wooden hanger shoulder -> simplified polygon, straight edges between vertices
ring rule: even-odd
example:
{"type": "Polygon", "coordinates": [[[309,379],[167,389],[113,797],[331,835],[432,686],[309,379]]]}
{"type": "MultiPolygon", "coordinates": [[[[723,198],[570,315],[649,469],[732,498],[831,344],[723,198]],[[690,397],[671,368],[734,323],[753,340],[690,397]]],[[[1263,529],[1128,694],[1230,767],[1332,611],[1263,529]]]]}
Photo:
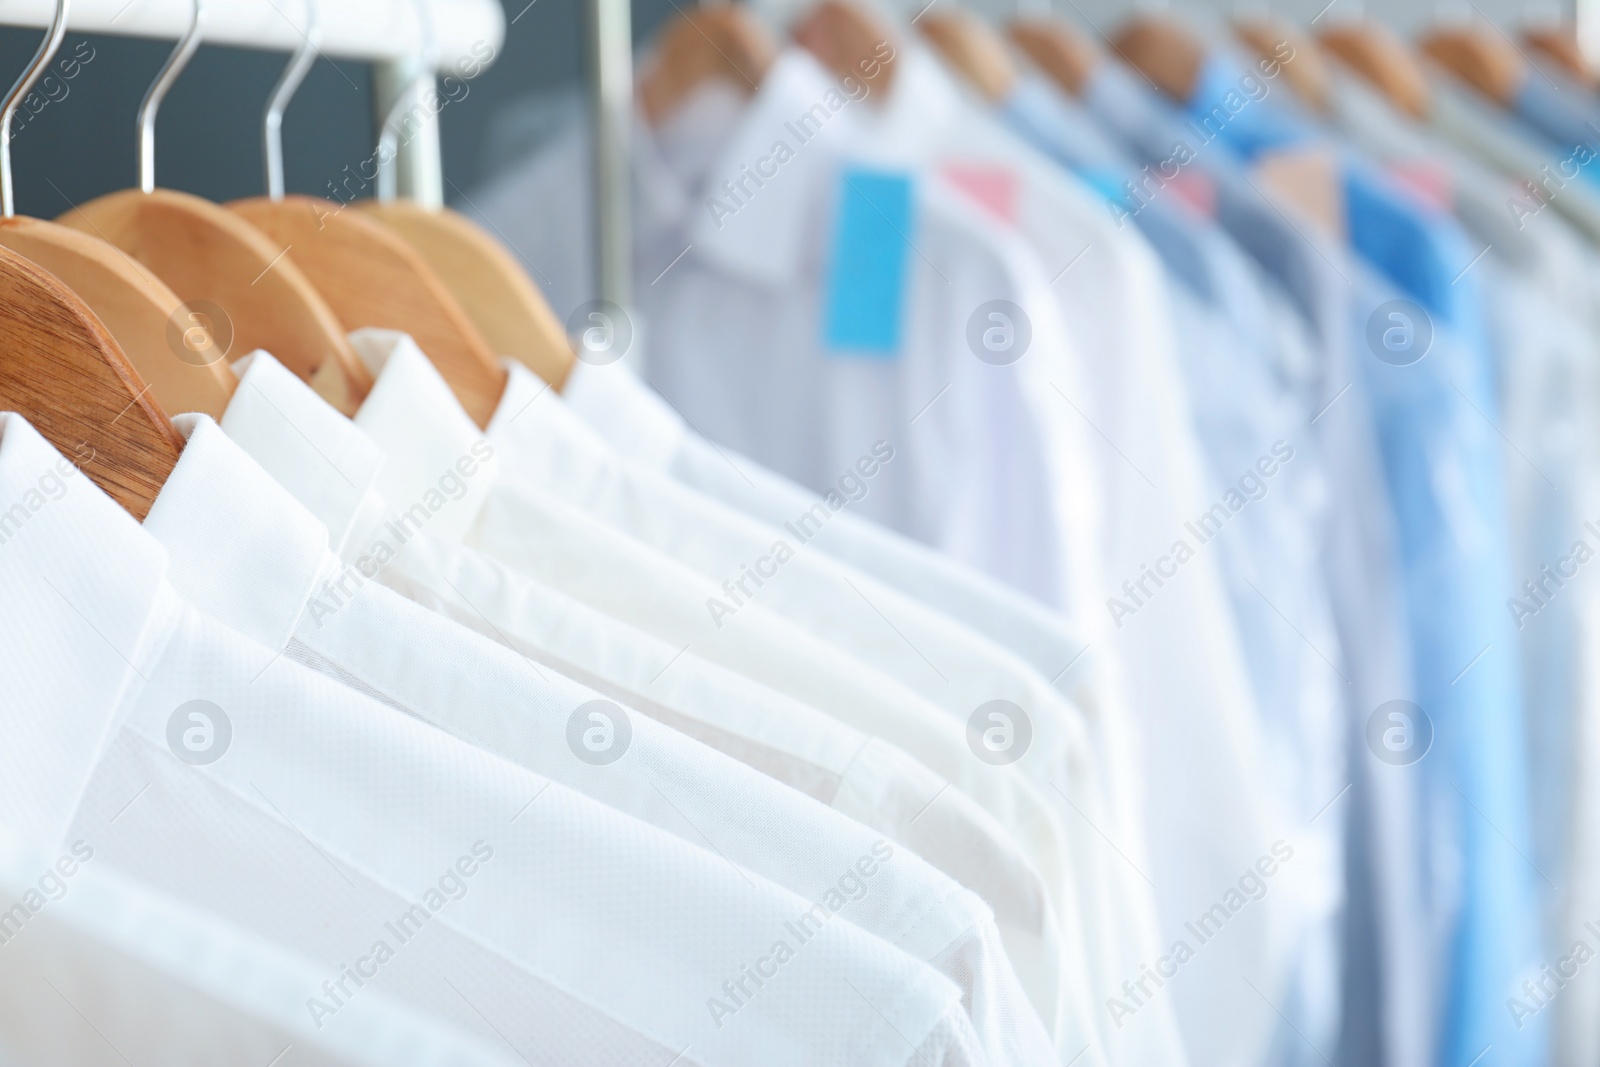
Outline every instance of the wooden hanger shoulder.
{"type": "Polygon", "coordinates": [[[496,354],[517,359],[559,392],[576,361],[563,326],[530,276],[502,244],[469,219],[447,208],[434,210],[405,199],[384,203],[372,199],[359,202],[362,210],[401,237],[428,264],[437,278],[446,286],[496,354]]]}
{"type": "Polygon", "coordinates": [[[1316,111],[1326,112],[1330,96],[1329,76],[1322,52],[1305,32],[1277,19],[1260,17],[1235,20],[1233,27],[1236,36],[1253,50],[1261,60],[1278,64],[1287,81],[1301,101],[1316,111]],[[1285,52],[1291,58],[1283,59],[1285,52]]]}
{"type": "Polygon", "coordinates": [[[1170,97],[1179,102],[1187,102],[1194,92],[1206,51],[1191,30],[1171,18],[1153,15],[1138,15],[1128,21],[1112,39],[1118,53],[1170,97]]]}
{"type": "Polygon", "coordinates": [[[922,34],[960,74],[989,101],[1001,101],[1012,91],[1018,80],[1016,68],[1000,36],[984,22],[968,11],[930,11],[917,21],[922,34]]]}
{"type": "Polygon", "coordinates": [[[0,248],[0,410],[13,410],[26,417],[41,434],[141,522],[177,463],[184,442],[105,328],[83,302],[49,272],[7,248],[0,248]]]}
{"type": "Polygon", "coordinates": [[[1575,28],[1569,25],[1530,28],[1526,29],[1522,36],[1524,43],[1532,50],[1541,54],[1552,61],[1582,85],[1592,90],[1597,86],[1595,74],[1578,44],[1575,28]]]}
{"type": "MultiPolygon", "coordinates": [[[[236,381],[203,313],[190,311],[164,282],[121,250],[93,236],[65,226],[38,219],[19,217],[0,220],[0,243],[49,272],[73,291],[105,326],[157,402],[168,412],[202,412],[220,420],[235,387],[236,381]]],[[[222,337],[224,347],[231,338],[222,337]]]]}
{"type": "Polygon", "coordinates": [[[340,204],[303,196],[289,196],[280,201],[258,198],[231,202],[229,208],[286,246],[346,330],[377,326],[406,332],[430,358],[479,427],[487,425],[505,385],[505,371],[457,301],[429,267],[400,237],[360,211],[342,210],[340,204]]]}
{"type": "Polygon", "coordinates": [[[1526,65],[1517,49],[1501,36],[1471,27],[1439,27],[1425,34],[1419,39],[1419,47],[1424,54],[1488,97],[1503,105],[1511,105],[1528,74],[1526,65]]]}
{"type": "Polygon", "coordinates": [[[1400,39],[1380,24],[1365,22],[1354,22],[1330,26],[1319,34],[1317,39],[1326,54],[1333,56],[1377,89],[1402,111],[1414,117],[1426,117],[1430,104],[1430,93],[1425,76],[1412,53],[1400,39]]]}
{"type": "Polygon", "coordinates": [[[230,352],[240,354],[264,348],[303,379],[313,383],[322,396],[348,415],[354,412],[372,384],[371,376],[349,345],[339,321],[289,255],[284,243],[277,243],[237,214],[191,194],[159,189],[147,194],[132,189],[97,198],[70,210],[56,221],[114,244],[157,275],[184,302],[208,301],[226,316],[233,339],[230,352]]]}
{"type": "Polygon", "coordinates": [[[777,47],[760,23],[749,12],[743,4],[694,4],[669,21],[659,35],[640,80],[639,95],[643,111],[653,124],[660,124],[700,85],[715,78],[743,92],[753,93],[776,58],[777,47]]]}
{"type": "Polygon", "coordinates": [[[1018,19],[1007,28],[1008,37],[1047,76],[1070,95],[1077,96],[1082,93],[1102,59],[1100,49],[1083,33],[1058,19],[1018,19]]]}

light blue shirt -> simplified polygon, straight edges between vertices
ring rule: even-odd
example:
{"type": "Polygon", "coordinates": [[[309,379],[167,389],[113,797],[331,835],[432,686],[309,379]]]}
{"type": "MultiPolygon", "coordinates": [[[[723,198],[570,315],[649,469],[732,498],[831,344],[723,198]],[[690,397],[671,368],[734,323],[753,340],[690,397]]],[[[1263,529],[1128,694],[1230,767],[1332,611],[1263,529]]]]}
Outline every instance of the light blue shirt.
{"type": "MultiPolygon", "coordinates": [[[[1531,1065],[1544,1062],[1544,1021],[1535,1017],[1516,1029],[1504,999],[1536,965],[1538,900],[1533,873],[1517,853],[1529,853],[1528,785],[1515,641],[1498,592],[1507,586],[1509,547],[1502,450],[1491,425],[1497,404],[1476,279],[1462,274],[1475,252],[1449,217],[1428,211],[1359,159],[1347,156],[1342,175],[1351,248],[1377,276],[1347,279],[1357,292],[1347,335],[1371,398],[1388,495],[1395,518],[1416,699],[1436,726],[1435,750],[1418,765],[1432,854],[1454,854],[1459,862],[1434,872],[1435,914],[1449,925],[1440,973],[1450,975],[1436,1063],[1465,1064],[1485,1051],[1484,1064],[1531,1065]],[[1396,368],[1363,351],[1368,321],[1384,294],[1415,300],[1434,326],[1434,349],[1418,363],[1396,368]]],[[[1143,115],[1132,124],[1148,158],[1177,136],[1199,141],[1195,163],[1214,176],[1227,174],[1226,157],[1241,159],[1302,138],[1290,111],[1255,93],[1223,123],[1214,107],[1228,87],[1244,84],[1238,70],[1214,63],[1204,71],[1187,120],[1151,118],[1162,108],[1127,78],[1097,78],[1088,95],[1098,114],[1143,115]]],[[[1305,240],[1293,240],[1246,203],[1237,182],[1219,177],[1218,218],[1313,317],[1317,310],[1303,270],[1274,268],[1304,257],[1305,240]]],[[[1346,617],[1345,633],[1361,621],[1346,617]]]]}

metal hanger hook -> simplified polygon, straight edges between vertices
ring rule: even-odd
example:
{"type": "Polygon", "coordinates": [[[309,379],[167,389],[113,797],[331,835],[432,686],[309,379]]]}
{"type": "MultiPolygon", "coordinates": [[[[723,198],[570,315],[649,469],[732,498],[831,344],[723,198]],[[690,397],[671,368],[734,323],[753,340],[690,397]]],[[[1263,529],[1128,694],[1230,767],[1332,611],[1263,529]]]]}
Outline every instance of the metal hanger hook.
{"type": "Polygon", "coordinates": [[[160,104],[201,43],[204,9],[203,0],[192,0],[193,7],[190,26],[178,43],[146,93],[138,112],[139,160],[139,178],[141,191],[148,193],[155,189],[155,122],[160,104]]]}
{"type": "Polygon", "coordinates": [[[14,201],[10,149],[13,117],[16,109],[42,74],[58,50],[65,34],[68,12],[68,0],[56,0],[54,19],[34,56],[0,105],[0,214],[7,218],[14,217],[14,201]]]}
{"type": "Polygon", "coordinates": [[[397,197],[398,175],[397,157],[400,131],[405,117],[421,99],[423,89],[433,85],[438,62],[439,46],[433,28],[429,0],[412,0],[418,24],[419,46],[412,59],[419,69],[411,84],[397,99],[386,116],[381,129],[378,150],[377,199],[383,203],[391,202],[397,197]]]}
{"type": "Polygon", "coordinates": [[[316,0],[305,0],[306,24],[302,34],[303,42],[297,49],[273,90],[263,115],[263,142],[267,193],[270,201],[282,201],[285,192],[282,140],[282,123],[285,110],[307,75],[318,54],[321,40],[321,22],[316,0]]]}

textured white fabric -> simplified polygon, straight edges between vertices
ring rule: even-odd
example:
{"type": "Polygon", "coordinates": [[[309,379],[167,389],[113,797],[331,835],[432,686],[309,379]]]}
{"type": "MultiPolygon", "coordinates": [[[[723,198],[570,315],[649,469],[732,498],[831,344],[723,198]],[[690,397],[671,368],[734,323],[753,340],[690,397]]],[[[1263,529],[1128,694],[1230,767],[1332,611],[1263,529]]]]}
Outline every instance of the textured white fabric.
{"type": "MultiPolygon", "coordinates": [[[[1093,657],[1085,657],[1086,644],[1069,619],[983,574],[847,509],[838,511],[808,544],[973,627],[1029,663],[1086,708],[1094,702],[1093,657]]],[[[711,442],[689,429],[675,411],[622,363],[599,366],[580,362],[573,367],[563,388],[562,399],[622,455],[633,462],[649,465],[710,497],[775,527],[809,512],[822,498],[741,454],[711,442]]]]}
{"type": "MultiPolygon", "coordinates": [[[[966,718],[991,696],[962,701],[952,715],[861,660],[757,603],[744,603],[731,618],[715,617],[705,607],[716,588],[708,579],[546,491],[505,479],[486,488],[481,484],[454,501],[438,500],[450,529],[467,528],[466,541],[514,569],[669,642],[681,652],[690,650],[900,746],[988,807],[1029,855],[1052,890],[1065,948],[1063,967],[1080,971],[1091,958],[1084,944],[1091,932],[1114,932],[1121,925],[1084,917],[1080,901],[1101,898],[1085,852],[1067,845],[1075,827],[1041,795],[1066,790],[1081,799],[1091,792],[1090,770],[1068,741],[1073,722],[1035,707],[1034,744],[1023,761],[1045,778],[1073,759],[1077,765],[1061,784],[1030,789],[1020,780],[1006,781],[968,747],[966,718]],[[1038,809],[1040,815],[1017,822],[1018,810],[1038,809]]],[[[379,492],[390,501],[428,493],[411,470],[449,470],[452,456],[466,455],[482,440],[439,374],[407,337],[367,329],[352,334],[352,343],[380,379],[354,420],[381,447],[392,445],[414,466],[400,469],[391,458],[378,473],[379,492]]],[[[1055,1036],[1063,1051],[1075,1055],[1085,1044],[1085,981],[1063,979],[1055,1036]]],[[[399,567],[414,574],[428,554],[409,545],[399,567]]],[[[486,484],[512,460],[496,447],[495,470],[480,474],[486,484]]],[[[1046,701],[1060,698],[1040,684],[1036,690],[1046,701]]],[[[1019,682],[996,679],[1012,693],[1019,682]]],[[[1098,802],[1086,819],[1099,818],[1098,802]]],[[[423,573],[439,570],[437,559],[423,573]]]]}
{"type": "MultiPolygon", "coordinates": [[[[1086,924],[1084,939],[1096,959],[1101,987],[1112,990],[1156,953],[1154,909],[1137,872],[1124,857],[1109,855],[1095,827],[1113,832],[1127,855],[1143,857],[1142,833],[1131,811],[1118,812],[1103,783],[1106,764],[1127,758],[1118,723],[1100,724],[1117,738],[1097,748],[1089,743],[1081,715],[1027,664],[981,635],[868,575],[809,548],[811,538],[838,515],[839,494],[773,529],[616,456],[526,371],[512,367],[507,392],[488,428],[506,477],[548,489],[709,577],[725,579],[720,594],[706,604],[717,623],[750,598],[935,701],[963,722],[988,700],[1007,699],[1022,708],[1032,724],[1031,746],[1018,766],[1036,780],[1045,799],[1058,804],[1063,825],[1079,835],[1070,854],[1086,924]]],[[[1175,1047],[1172,1031],[1147,1024],[1117,1035],[1128,1057],[1164,1056],[1175,1047]],[[1159,1043],[1133,1045],[1135,1038],[1159,1043]]],[[[605,609],[625,617],[643,577],[620,584],[631,591],[625,602],[605,598],[605,609]]],[[[548,540],[539,547],[549,567],[575,570],[548,540]]],[[[396,412],[387,419],[390,433],[421,414],[396,412]]],[[[875,473],[876,462],[859,467],[858,488],[875,473]]],[[[607,566],[608,582],[622,577],[607,566]]]]}
{"type": "Polygon", "coordinates": [[[1063,950],[1045,881],[1000,824],[984,809],[903,752],[738,674],[636,631],[465,546],[434,537],[408,519],[378,520],[396,511],[370,490],[383,455],[357,428],[265,353],[254,353],[235,365],[245,378],[224,416],[223,429],[293,494],[343,529],[330,529],[330,539],[361,574],[378,568],[380,580],[413,599],[732,755],[884,833],[980,894],[994,910],[1009,954],[1034,1003],[1048,1019],[1061,996],[1063,950]],[[357,512],[369,515],[360,528],[374,533],[352,532],[357,512]],[[398,551],[400,561],[380,565],[398,551]]]}
{"type": "Polygon", "coordinates": [[[413,1013],[400,1011],[386,999],[375,998],[352,1005],[350,1023],[319,1032],[305,1012],[304,995],[325,977],[316,968],[228,925],[190,911],[95,864],[93,846],[79,838],[47,858],[0,828],[0,1013],[0,1048],[13,1056],[5,1063],[69,1063],[77,1067],[135,1063],[266,1063],[293,1047],[297,1064],[490,1064],[502,1061],[413,1013]]]}
{"type": "MultiPolygon", "coordinates": [[[[175,421],[189,442],[144,524],[170,550],[172,582],[203,610],[237,616],[249,611],[257,625],[247,633],[272,648],[293,640],[288,655],[379,696],[446,731],[659,827],[810,899],[820,899],[831,890],[851,898],[841,917],[936,967],[957,983],[988,1058],[995,1063],[1032,1064],[1051,1057],[1051,1042],[1017,986],[989,911],[976,896],[854,821],[629,709],[612,706],[629,721],[627,746],[616,761],[596,767],[570,749],[568,718],[599,695],[372,583],[329,553],[327,531],[205,416],[181,416],[175,421]],[[309,560],[321,560],[322,583],[310,590],[270,562],[292,548],[309,560]],[[299,619],[291,640],[282,626],[299,619]]],[[[250,389],[267,360],[256,356],[242,384],[250,389]]]]}
{"type": "MultiPolygon", "coordinates": [[[[73,834],[93,843],[108,868],[312,957],[330,975],[324,990],[306,990],[313,1021],[340,1027],[347,1002],[387,995],[496,1049],[523,1041],[561,1062],[684,1058],[685,1062],[906,1062],[923,1052],[939,1063],[983,1062],[954,984],[885,942],[818,915],[817,931],[802,939],[786,928],[815,905],[719,858],[346,689],[196,612],[165,582],[165,551],[106,496],[86,481],[31,515],[0,552],[0,584],[9,598],[0,668],[17,686],[20,729],[5,750],[47,789],[20,826],[58,829],[65,813],[73,834]],[[201,767],[176,759],[168,721],[196,698],[210,701],[233,726],[222,757],[201,767]],[[731,1017],[712,1018],[707,1004],[786,936],[797,942],[781,964],[784,981],[746,989],[731,1017]],[[72,751],[78,725],[97,743],[72,751]],[[344,973],[351,959],[365,983],[344,973]]],[[[20,499],[60,458],[24,420],[8,415],[0,441],[0,499],[20,499]]]]}

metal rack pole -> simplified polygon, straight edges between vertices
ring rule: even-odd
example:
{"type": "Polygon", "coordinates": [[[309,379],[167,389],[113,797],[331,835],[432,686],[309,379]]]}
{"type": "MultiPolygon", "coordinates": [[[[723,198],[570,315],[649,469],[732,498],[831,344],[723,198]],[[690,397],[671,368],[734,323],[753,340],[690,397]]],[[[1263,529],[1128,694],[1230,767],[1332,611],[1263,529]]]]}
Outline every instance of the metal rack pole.
{"type": "MultiPolygon", "coordinates": [[[[589,16],[588,84],[592,109],[596,268],[597,295],[632,316],[631,135],[633,116],[633,62],[630,0],[588,0],[589,16]]],[[[622,359],[642,373],[639,346],[634,344],[622,359]]]]}

